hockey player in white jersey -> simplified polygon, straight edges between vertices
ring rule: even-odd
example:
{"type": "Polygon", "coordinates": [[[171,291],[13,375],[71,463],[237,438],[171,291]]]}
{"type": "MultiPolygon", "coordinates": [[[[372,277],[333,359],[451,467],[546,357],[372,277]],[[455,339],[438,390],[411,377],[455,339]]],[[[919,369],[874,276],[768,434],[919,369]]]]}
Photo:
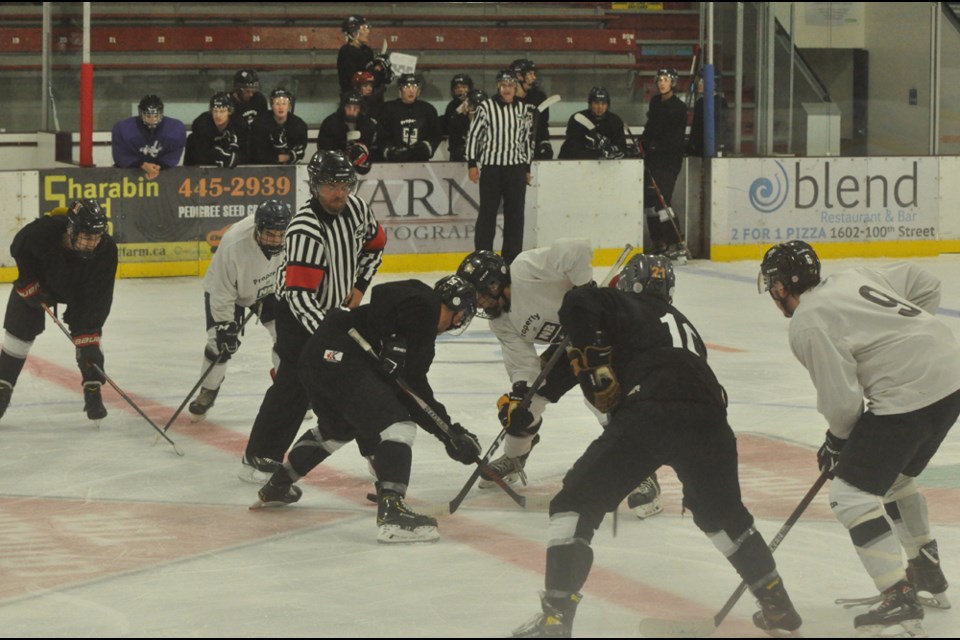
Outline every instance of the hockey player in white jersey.
{"type": "MultiPolygon", "coordinates": [[[[206,322],[208,339],[204,354],[203,371],[211,370],[202,383],[196,399],[188,406],[194,420],[200,420],[213,405],[225,376],[228,361],[240,346],[239,329],[245,310],[249,308],[256,314],[275,342],[276,334],[274,319],[276,299],[274,295],[276,272],[282,260],[283,241],[286,228],[292,216],[289,206],[278,200],[267,200],[260,205],[254,215],[245,218],[230,227],[223,236],[203,280],[206,322]]],[[[279,359],[275,351],[271,351],[274,367],[278,365],[279,359]]]]}
{"type": "Polygon", "coordinates": [[[902,626],[908,636],[921,634],[924,611],[917,592],[932,594],[925,601],[936,606],[949,606],[944,593],[948,585],[940,566],[937,544],[931,532],[925,499],[918,491],[915,479],[925,468],[960,414],[960,347],[950,328],[935,317],[940,302],[940,281],[911,263],[899,263],[879,268],[858,267],[820,278],[820,262],[811,245],[798,240],[770,247],[762,262],[758,284],[761,293],[768,291],[775,304],[790,321],[789,340],[794,355],[806,368],[817,391],[818,409],[830,425],[817,459],[821,470],[831,473],[830,504],[837,518],[847,528],[862,563],[881,593],[876,608],[855,617],[854,626],[861,635],[884,632],[888,627],[902,626]],[[900,547],[904,549],[908,562],[904,570],[900,547]]]}
{"type": "MultiPolygon", "coordinates": [[[[573,288],[593,285],[592,248],[585,239],[560,239],[553,245],[521,252],[509,267],[502,258],[491,251],[479,250],[470,254],[462,261],[457,274],[471,282],[478,290],[478,316],[489,319],[490,327],[500,342],[505,366],[513,388],[500,397],[497,403],[500,422],[507,431],[504,443],[504,454],[490,464],[507,483],[526,482],[525,465],[532,449],[539,441],[542,416],[547,404],[556,401],[577,382],[564,380],[567,367],[558,367],[534,395],[528,411],[516,409],[540,372],[542,363],[535,347],[535,343],[556,345],[563,339],[558,314],[564,295],[573,288]]],[[[641,519],[661,512],[660,489],[654,474],[628,497],[628,504],[641,519]]],[[[493,480],[483,477],[480,482],[481,489],[493,486],[493,480]]],[[[546,362],[551,352],[547,352],[542,361],[546,362]]]]}

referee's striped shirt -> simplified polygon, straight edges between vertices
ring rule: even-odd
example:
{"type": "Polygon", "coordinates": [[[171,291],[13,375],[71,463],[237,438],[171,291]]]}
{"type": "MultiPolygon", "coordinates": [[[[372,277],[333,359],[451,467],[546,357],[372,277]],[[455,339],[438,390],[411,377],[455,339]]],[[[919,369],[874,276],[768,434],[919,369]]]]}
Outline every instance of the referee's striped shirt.
{"type": "Polygon", "coordinates": [[[529,165],[533,155],[531,130],[532,112],[522,100],[515,98],[509,105],[497,95],[492,98],[484,101],[477,107],[476,115],[470,126],[466,140],[466,158],[470,167],[476,167],[478,163],[487,166],[529,165]]]}
{"type": "Polygon", "coordinates": [[[354,195],[349,195],[346,207],[339,215],[331,215],[324,210],[316,198],[311,199],[292,219],[288,226],[284,242],[284,259],[277,273],[277,295],[287,303],[292,313],[311,334],[316,330],[328,310],[341,306],[355,287],[365,292],[380,265],[386,240],[385,233],[366,202],[354,195]]]}

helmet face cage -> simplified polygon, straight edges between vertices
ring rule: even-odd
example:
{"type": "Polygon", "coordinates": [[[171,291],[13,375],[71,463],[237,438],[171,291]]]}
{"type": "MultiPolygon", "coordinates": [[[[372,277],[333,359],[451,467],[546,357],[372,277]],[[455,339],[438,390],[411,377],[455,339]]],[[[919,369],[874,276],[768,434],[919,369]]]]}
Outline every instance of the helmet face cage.
{"type": "Polygon", "coordinates": [[[763,259],[758,277],[758,292],[763,293],[771,289],[776,282],[782,282],[789,293],[798,294],[819,283],[821,279],[820,271],[821,267],[820,261],[812,247],[806,242],[799,240],[794,240],[770,247],[763,259]]]}
{"type": "Polygon", "coordinates": [[[107,219],[98,201],[94,199],[81,199],[71,203],[67,210],[68,229],[67,229],[71,248],[84,258],[92,258],[97,247],[87,250],[78,248],[79,234],[102,235],[107,232],[107,219]]]}
{"type": "Polygon", "coordinates": [[[436,282],[434,289],[443,304],[453,312],[454,316],[462,312],[464,317],[457,323],[450,328],[463,332],[477,313],[477,292],[473,284],[466,279],[458,275],[447,275],[436,282]]]}
{"type": "Polygon", "coordinates": [[[263,244],[262,235],[265,230],[285,231],[292,217],[292,213],[288,205],[276,199],[264,201],[259,205],[255,213],[256,240],[261,250],[268,259],[282,252],[283,244],[263,244]]]}
{"type": "Polygon", "coordinates": [[[237,88],[251,88],[259,90],[260,84],[257,73],[251,69],[243,69],[236,72],[234,76],[234,86],[237,88]]]}
{"type": "MultiPolygon", "coordinates": [[[[489,250],[478,250],[468,255],[462,262],[457,271],[457,276],[471,283],[478,293],[490,298],[499,299],[510,283],[509,271],[502,257],[489,250]]],[[[495,309],[486,309],[478,305],[476,314],[480,317],[486,319],[492,319],[501,316],[501,310],[499,306],[495,309]]]]}
{"type": "Polygon", "coordinates": [[[162,100],[156,95],[151,94],[143,97],[138,106],[138,110],[140,118],[144,125],[151,129],[157,127],[163,119],[164,106],[162,100]],[[149,123],[147,118],[150,118],[149,123]]]}
{"type": "Polygon", "coordinates": [[[665,68],[661,69],[658,69],[655,77],[658,82],[661,77],[667,76],[666,77],[670,78],[671,84],[671,88],[675,88],[678,84],[679,78],[678,72],[674,69],[670,68],[665,68]]]}
{"type": "Polygon", "coordinates": [[[466,74],[455,74],[451,80],[450,87],[451,98],[457,98],[456,90],[458,85],[462,84],[468,86],[467,95],[474,89],[474,84],[472,78],[466,74]]]}
{"type": "Polygon", "coordinates": [[[590,91],[588,95],[588,105],[598,102],[605,102],[609,107],[610,101],[610,95],[607,89],[602,86],[595,86],[590,91]]]}
{"type": "Polygon", "coordinates": [[[270,105],[272,109],[275,100],[279,98],[285,98],[289,100],[290,106],[290,113],[292,113],[294,108],[295,98],[292,92],[282,87],[278,87],[271,91],[269,98],[270,105]]]}
{"type": "Polygon", "coordinates": [[[339,152],[333,151],[319,151],[313,155],[307,167],[308,172],[310,189],[315,194],[319,193],[321,187],[326,184],[347,184],[353,193],[358,183],[356,170],[347,158],[339,152]]]}
{"type": "Polygon", "coordinates": [[[616,289],[630,293],[649,295],[671,303],[675,287],[675,273],[669,259],[663,256],[655,255],[637,254],[622,269],[616,282],[616,289]]]}

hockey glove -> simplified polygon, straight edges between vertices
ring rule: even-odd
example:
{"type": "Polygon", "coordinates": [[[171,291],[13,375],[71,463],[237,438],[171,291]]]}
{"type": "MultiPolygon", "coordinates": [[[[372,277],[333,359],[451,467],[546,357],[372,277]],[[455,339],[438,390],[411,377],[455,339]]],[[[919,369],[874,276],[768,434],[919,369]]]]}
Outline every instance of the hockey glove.
{"type": "Polygon", "coordinates": [[[41,309],[42,304],[52,305],[55,301],[42,289],[38,281],[33,281],[20,288],[16,288],[16,291],[27,305],[34,309],[41,309]]]}
{"type": "Polygon", "coordinates": [[[406,346],[406,342],[404,338],[393,335],[383,339],[380,352],[381,368],[384,373],[393,378],[397,378],[401,376],[404,368],[407,351],[406,346]]]}
{"type": "Polygon", "coordinates": [[[587,149],[598,151],[604,147],[609,141],[606,136],[604,136],[598,131],[595,129],[585,134],[585,145],[587,149]]]}
{"type": "Polygon", "coordinates": [[[818,466],[821,472],[828,471],[830,479],[834,477],[833,471],[839,460],[840,453],[847,440],[839,438],[827,430],[825,440],[817,453],[818,466]]]}
{"type": "Polygon", "coordinates": [[[236,323],[231,321],[218,324],[215,327],[217,348],[220,354],[220,362],[226,362],[237,351],[240,345],[238,327],[236,323]]]}
{"type": "Polygon", "coordinates": [[[406,146],[393,146],[384,148],[384,160],[391,162],[405,162],[409,160],[411,152],[410,148],[406,146]]]}
{"type": "Polygon", "coordinates": [[[571,346],[566,349],[572,372],[577,379],[587,401],[602,413],[610,413],[620,404],[620,385],[612,366],[612,350],[602,332],[598,331],[595,343],[581,349],[571,346]]]}
{"type": "Polygon", "coordinates": [[[521,409],[520,404],[529,391],[529,387],[525,381],[521,381],[514,384],[511,391],[501,396],[497,402],[499,422],[510,435],[523,436],[534,422],[535,417],[528,407],[521,409]]]}
{"type": "Polygon", "coordinates": [[[99,344],[101,335],[99,331],[71,336],[76,349],[76,360],[84,382],[93,381],[104,382],[103,377],[97,369],[98,366],[101,372],[104,368],[104,356],[99,344]]]}
{"type": "Polygon", "coordinates": [[[447,453],[450,458],[466,465],[472,464],[478,461],[481,451],[481,447],[477,437],[458,423],[454,423],[450,425],[450,433],[448,437],[444,438],[444,442],[447,453]]]}
{"type": "Polygon", "coordinates": [[[603,160],[604,159],[610,160],[615,159],[622,159],[625,154],[618,146],[611,143],[603,148],[601,151],[603,160]]]}
{"type": "Polygon", "coordinates": [[[539,160],[550,160],[554,158],[554,151],[550,142],[546,141],[541,141],[537,146],[535,152],[534,159],[539,160]]]}

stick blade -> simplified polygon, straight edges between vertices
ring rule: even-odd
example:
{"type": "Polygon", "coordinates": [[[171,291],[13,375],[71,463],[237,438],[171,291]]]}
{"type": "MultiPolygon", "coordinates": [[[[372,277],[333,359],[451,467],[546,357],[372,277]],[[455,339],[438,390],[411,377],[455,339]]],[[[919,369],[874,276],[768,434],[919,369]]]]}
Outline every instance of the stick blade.
{"type": "Polygon", "coordinates": [[[639,629],[641,636],[649,638],[699,638],[706,637],[713,633],[717,628],[714,620],[705,618],[699,619],[674,620],[658,618],[646,618],[640,622],[639,629]]]}
{"type": "Polygon", "coordinates": [[[559,94],[555,94],[548,97],[535,108],[541,113],[563,100],[559,94]]]}

